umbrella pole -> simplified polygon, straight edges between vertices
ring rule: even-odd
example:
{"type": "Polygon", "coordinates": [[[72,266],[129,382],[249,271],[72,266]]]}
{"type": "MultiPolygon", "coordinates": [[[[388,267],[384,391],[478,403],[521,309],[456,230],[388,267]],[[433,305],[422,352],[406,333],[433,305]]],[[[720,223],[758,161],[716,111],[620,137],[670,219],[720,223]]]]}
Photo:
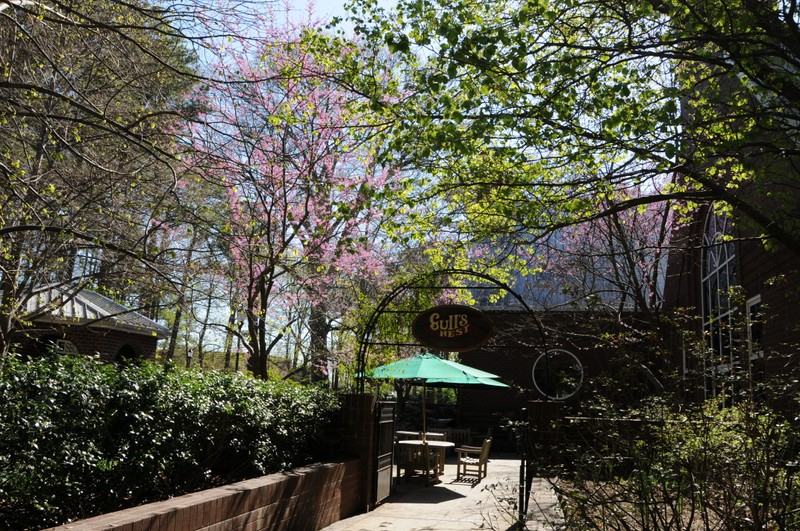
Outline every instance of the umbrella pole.
{"type": "Polygon", "coordinates": [[[424,443],[426,440],[426,435],[427,431],[426,424],[426,385],[423,381],[422,407],[422,439],[424,443]]]}

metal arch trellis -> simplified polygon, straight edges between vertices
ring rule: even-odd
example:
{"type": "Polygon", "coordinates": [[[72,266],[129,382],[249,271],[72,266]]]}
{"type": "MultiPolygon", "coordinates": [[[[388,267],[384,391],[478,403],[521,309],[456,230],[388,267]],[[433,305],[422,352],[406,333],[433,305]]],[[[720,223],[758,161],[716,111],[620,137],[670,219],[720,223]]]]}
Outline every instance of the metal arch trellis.
{"type": "MultiPolygon", "coordinates": [[[[370,341],[375,329],[378,319],[385,311],[388,306],[403,292],[421,289],[446,288],[451,289],[475,289],[475,287],[467,286],[427,286],[422,283],[441,276],[458,275],[472,277],[486,281],[512,295],[532,318],[538,330],[543,348],[543,352],[547,353],[547,346],[545,330],[540,320],[520,295],[505,283],[487,274],[465,269],[448,268],[422,274],[396,287],[379,302],[367,321],[359,338],[359,348],[357,356],[357,389],[358,393],[364,393],[367,356],[370,345],[377,344],[370,341]]],[[[411,346],[416,345],[423,346],[418,343],[397,343],[398,346],[411,346]]],[[[545,364],[547,364],[547,356],[545,356],[545,364]]]]}

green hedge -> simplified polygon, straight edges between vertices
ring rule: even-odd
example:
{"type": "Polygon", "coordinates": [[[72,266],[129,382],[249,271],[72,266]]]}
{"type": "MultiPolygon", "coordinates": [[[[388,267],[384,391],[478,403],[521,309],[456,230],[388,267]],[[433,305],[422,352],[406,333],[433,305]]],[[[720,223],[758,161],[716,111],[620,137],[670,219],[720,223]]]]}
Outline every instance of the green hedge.
{"type": "Polygon", "coordinates": [[[333,447],[329,434],[338,403],[334,394],[324,389],[281,382],[264,382],[238,375],[168,369],[152,364],[121,368],[84,356],[52,356],[27,362],[14,359],[5,360],[0,381],[0,529],[38,529],[289,468],[329,457],[333,447]]]}

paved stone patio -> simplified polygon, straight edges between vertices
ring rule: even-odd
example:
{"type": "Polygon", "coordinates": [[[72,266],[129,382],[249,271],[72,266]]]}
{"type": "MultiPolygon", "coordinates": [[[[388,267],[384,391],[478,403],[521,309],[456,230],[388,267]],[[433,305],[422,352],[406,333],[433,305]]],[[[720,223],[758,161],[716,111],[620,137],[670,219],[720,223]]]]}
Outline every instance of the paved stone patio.
{"type": "MultiPolygon", "coordinates": [[[[516,504],[518,496],[520,460],[511,454],[491,454],[488,466],[488,476],[479,482],[469,481],[456,481],[456,463],[451,457],[446,464],[441,483],[430,487],[425,486],[423,478],[415,477],[408,480],[395,478],[392,495],[373,511],[346,519],[325,528],[325,531],[422,531],[426,530],[449,531],[461,531],[479,529],[507,531],[517,528],[517,516],[516,504]]],[[[525,529],[539,531],[564,529],[559,525],[562,520],[555,495],[546,479],[534,478],[525,529]]]]}

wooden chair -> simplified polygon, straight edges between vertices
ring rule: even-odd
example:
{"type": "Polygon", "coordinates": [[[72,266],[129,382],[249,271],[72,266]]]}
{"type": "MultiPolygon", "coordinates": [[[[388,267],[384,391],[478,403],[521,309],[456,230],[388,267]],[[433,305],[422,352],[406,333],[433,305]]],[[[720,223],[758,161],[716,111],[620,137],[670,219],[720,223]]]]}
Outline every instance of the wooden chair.
{"type": "Polygon", "coordinates": [[[457,457],[457,480],[461,480],[463,476],[470,475],[476,475],[479,481],[487,476],[487,469],[488,457],[492,440],[491,438],[486,438],[481,447],[471,446],[463,446],[456,449],[457,457]]]}
{"type": "Polygon", "coordinates": [[[470,432],[470,428],[446,428],[445,431],[446,440],[454,443],[456,447],[462,446],[469,443],[471,436],[470,432]]]}
{"type": "Polygon", "coordinates": [[[439,460],[434,449],[427,446],[412,446],[396,444],[395,449],[395,460],[397,467],[397,477],[401,477],[401,470],[407,481],[408,481],[415,471],[420,471],[428,483],[435,481],[441,472],[439,460]]]}

